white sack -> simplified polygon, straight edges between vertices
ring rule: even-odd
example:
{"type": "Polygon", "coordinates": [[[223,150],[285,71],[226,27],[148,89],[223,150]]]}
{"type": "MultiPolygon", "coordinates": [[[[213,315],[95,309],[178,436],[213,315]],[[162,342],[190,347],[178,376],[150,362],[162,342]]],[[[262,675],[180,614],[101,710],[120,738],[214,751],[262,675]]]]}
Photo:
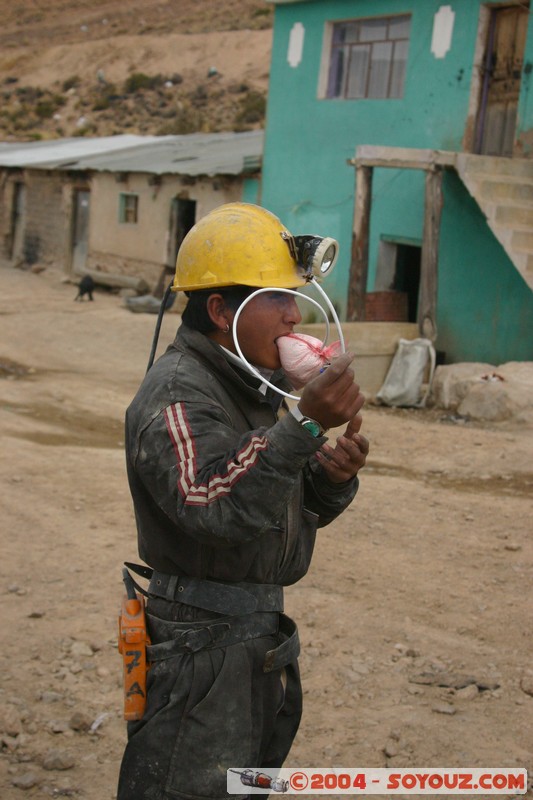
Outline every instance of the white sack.
{"type": "Polygon", "coordinates": [[[400,338],[398,346],[385,380],[376,396],[377,400],[386,405],[393,406],[407,406],[420,407],[424,406],[430,389],[435,367],[436,355],[434,347],[429,339],[421,338],[410,340],[400,338]],[[424,378],[429,363],[429,377],[426,390],[422,391],[424,378]]]}

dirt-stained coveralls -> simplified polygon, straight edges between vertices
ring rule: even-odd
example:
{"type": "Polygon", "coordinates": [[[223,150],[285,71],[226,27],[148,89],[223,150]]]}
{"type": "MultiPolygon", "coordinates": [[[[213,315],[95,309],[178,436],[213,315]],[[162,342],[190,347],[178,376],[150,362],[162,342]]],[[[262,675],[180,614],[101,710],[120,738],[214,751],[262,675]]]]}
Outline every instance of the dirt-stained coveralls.
{"type": "MultiPolygon", "coordinates": [[[[230,767],[280,767],[289,752],[301,716],[301,692],[297,665],[298,645],[295,624],[282,614],[282,587],[298,581],[309,569],[317,528],[328,524],[348,506],[357,491],[358,478],[337,485],[329,481],[313,455],[326,440],[303,429],[291,414],[279,414],[280,396],[269,389],[261,392],[260,381],[230,361],[222,348],[207,337],[182,325],[172,345],[149,371],[126,415],[127,468],[137,523],[140,557],[154,569],[147,611],[152,642],[146,713],[141,721],[128,724],[128,742],[122,764],[118,800],[226,798],[226,770],[230,767]]],[[[270,380],[287,388],[280,370],[270,380]]]]}

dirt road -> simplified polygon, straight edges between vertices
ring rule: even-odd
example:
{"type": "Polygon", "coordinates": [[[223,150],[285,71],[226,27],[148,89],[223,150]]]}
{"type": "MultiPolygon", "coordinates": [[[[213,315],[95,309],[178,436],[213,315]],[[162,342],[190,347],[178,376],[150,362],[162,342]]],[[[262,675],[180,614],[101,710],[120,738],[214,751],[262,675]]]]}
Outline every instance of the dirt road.
{"type": "MultiPolygon", "coordinates": [[[[438,411],[393,411],[367,406],[364,426],[373,446],[358,498],[342,518],[320,533],[310,574],[287,592],[287,610],[299,623],[303,649],[301,662],[305,696],[304,720],[287,766],[404,767],[527,767],[533,772],[533,707],[532,616],[533,552],[531,507],[533,430],[511,426],[453,425],[438,411]]],[[[115,295],[98,292],[94,303],[74,303],[75,288],[61,282],[61,273],[52,269],[37,275],[4,266],[0,267],[0,397],[2,529],[1,593],[4,624],[0,665],[3,680],[0,695],[0,796],[2,800],[66,796],[95,800],[113,799],[125,733],[121,718],[120,663],[116,648],[116,615],[121,597],[121,562],[136,558],[134,523],[124,470],[122,417],[146,367],[155,320],[152,315],[130,314],[115,295]]],[[[169,341],[179,317],[171,313],[165,320],[160,342],[169,341]]]]}

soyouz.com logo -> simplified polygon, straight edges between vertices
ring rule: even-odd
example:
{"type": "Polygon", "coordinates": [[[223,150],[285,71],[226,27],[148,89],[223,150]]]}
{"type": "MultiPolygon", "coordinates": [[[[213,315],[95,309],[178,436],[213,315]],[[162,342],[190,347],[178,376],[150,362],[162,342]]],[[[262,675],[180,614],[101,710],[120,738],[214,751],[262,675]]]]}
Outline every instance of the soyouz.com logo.
{"type": "Polygon", "coordinates": [[[459,769],[437,768],[372,769],[356,768],[286,768],[264,772],[259,768],[232,768],[227,771],[227,794],[242,794],[244,786],[248,794],[269,792],[283,794],[345,794],[350,795],[393,794],[450,794],[499,795],[511,793],[524,795],[527,790],[527,773],[526,769],[496,768],[463,768],[459,769]]]}

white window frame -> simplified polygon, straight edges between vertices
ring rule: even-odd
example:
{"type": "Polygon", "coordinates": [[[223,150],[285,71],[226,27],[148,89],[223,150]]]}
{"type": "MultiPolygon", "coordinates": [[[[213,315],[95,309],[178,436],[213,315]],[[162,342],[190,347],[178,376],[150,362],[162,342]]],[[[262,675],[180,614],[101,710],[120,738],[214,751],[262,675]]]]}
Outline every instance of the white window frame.
{"type": "MultiPolygon", "coordinates": [[[[350,101],[363,100],[387,100],[402,99],[405,89],[405,79],[402,88],[402,93],[400,97],[380,97],[368,96],[353,98],[348,97],[344,94],[336,96],[328,96],[329,75],[331,66],[334,31],[336,26],[345,25],[352,23],[362,23],[379,19],[388,20],[401,17],[407,17],[411,20],[413,15],[409,13],[404,13],[400,14],[392,14],[370,17],[350,18],[325,22],[323,41],[317,95],[319,99],[350,101]]],[[[409,47],[411,40],[411,34],[407,40],[409,47]]]]}
{"type": "Polygon", "coordinates": [[[119,195],[119,223],[122,224],[134,225],[138,224],[139,212],[139,194],[132,192],[121,192],[119,195]],[[128,205],[128,201],[131,197],[134,199],[133,209],[129,208],[128,205]],[[134,219],[128,219],[129,211],[134,210],[134,219]]]}

